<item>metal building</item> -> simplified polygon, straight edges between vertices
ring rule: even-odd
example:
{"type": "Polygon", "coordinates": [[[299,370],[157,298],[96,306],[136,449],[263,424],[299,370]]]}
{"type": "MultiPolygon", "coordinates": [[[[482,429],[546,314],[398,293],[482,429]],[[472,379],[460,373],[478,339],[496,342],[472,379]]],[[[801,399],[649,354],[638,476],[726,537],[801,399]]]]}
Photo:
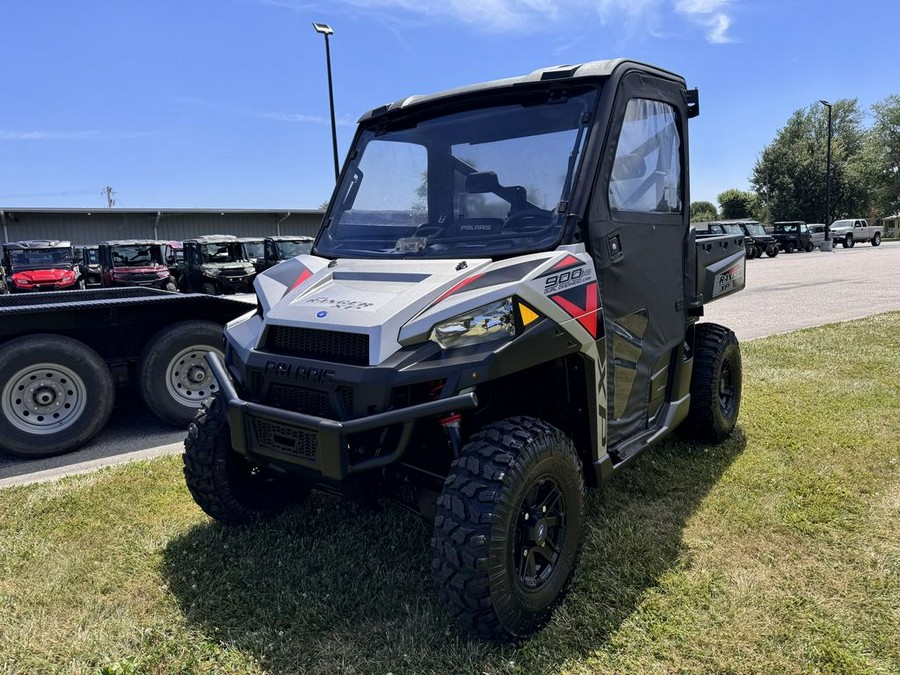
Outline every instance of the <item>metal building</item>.
{"type": "Polygon", "coordinates": [[[76,244],[95,244],[106,240],[139,239],[147,238],[168,241],[181,241],[205,234],[229,234],[239,236],[293,235],[316,235],[325,212],[318,210],[153,209],[102,208],[98,209],[0,207],[0,225],[3,242],[37,239],[69,240],[76,244]]]}

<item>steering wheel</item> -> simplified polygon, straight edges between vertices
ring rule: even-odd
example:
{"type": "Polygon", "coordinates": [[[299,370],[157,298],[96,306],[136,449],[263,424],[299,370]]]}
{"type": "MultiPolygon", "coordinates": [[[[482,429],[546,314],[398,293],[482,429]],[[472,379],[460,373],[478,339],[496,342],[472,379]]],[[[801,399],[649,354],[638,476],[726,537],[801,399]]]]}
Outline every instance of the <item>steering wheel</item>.
{"type": "Polygon", "coordinates": [[[501,228],[500,232],[513,231],[518,231],[524,234],[534,234],[541,233],[553,227],[552,216],[552,212],[541,209],[533,208],[513,212],[504,222],[501,228]]]}

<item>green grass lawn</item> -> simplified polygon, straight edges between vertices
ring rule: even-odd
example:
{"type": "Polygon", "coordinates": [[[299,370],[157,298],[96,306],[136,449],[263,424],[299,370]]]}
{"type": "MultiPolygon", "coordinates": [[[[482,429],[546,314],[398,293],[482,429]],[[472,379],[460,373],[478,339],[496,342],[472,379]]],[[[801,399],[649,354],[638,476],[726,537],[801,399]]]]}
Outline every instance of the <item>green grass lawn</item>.
{"type": "Polygon", "coordinates": [[[546,630],[520,645],[497,646],[467,638],[447,619],[431,584],[429,524],[391,505],[374,514],[329,496],[317,496],[268,525],[245,531],[214,524],[194,505],[182,481],[180,457],[170,457],[0,492],[0,673],[204,673],[285,672],[318,673],[746,673],[900,673],[900,312],[744,344],[744,399],[737,433],[718,447],[669,442],[647,452],[589,499],[585,551],[572,591],[546,630]]]}

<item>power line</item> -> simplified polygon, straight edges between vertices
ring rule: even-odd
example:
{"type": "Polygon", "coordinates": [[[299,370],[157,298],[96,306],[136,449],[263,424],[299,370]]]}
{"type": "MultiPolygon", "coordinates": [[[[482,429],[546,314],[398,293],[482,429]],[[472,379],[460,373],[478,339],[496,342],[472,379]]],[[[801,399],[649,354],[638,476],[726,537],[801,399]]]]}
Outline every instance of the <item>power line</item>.
{"type": "Polygon", "coordinates": [[[67,196],[95,194],[99,191],[95,189],[89,189],[85,190],[72,190],[56,192],[30,193],[8,194],[0,195],[0,199],[24,199],[50,197],[63,197],[67,196]]]}

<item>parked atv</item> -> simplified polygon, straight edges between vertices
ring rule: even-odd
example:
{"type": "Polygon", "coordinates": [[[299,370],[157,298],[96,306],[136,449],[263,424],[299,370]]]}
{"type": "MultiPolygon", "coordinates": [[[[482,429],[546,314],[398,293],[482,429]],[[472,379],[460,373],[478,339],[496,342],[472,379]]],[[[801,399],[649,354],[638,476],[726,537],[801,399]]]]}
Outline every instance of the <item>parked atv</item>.
{"type": "Polygon", "coordinates": [[[87,286],[100,286],[102,282],[102,275],[99,258],[99,247],[96,245],[81,245],[75,247],[76,255],[76,261],[87,286]]]}
{"type": "Polygon", "coordinates": [[[206,235],[184,242],[184,270],[179,279],[179,289],[186,292],[200,292],[213,295],[241,292],[252,292],[252,285],[256,272],[252,263],[246,258],[243,246],[237,237],[229,235],[206,235]]]}
{"type": "Polygon", "coordinates": [[[779,247],[775,238],[766,232],[764,227],[758,221],[752,220],[735,220],[734,223],[738,225],[745,236],[745,244],[747,251],[747,258],[760,258],[764,253],[769,257],[776,257],[779,251],[779,247]]]}
{"type": "Polygon", "coordinates": [[[547,621],[569,587],[579,557],[585,516],[584,487],[597,487],[641,452],[681,427],[698,442],[722,442],[735,428],[742,394],[741,353],[734,332],[714,323],[698,323],[704,304],[743,289],[745,272],[744,234],[696,238],[689,226],[687,120],[699,113],[698,95],[673,73],[633,61],[617,60],[543,69],[526,75],[437,94],[407,98],[364,114],[311,254],[284,261],[256,278],[259,309],[227,324],[224,357],[206,357],[221,389],[202,406],[185,439],[185,478],[195,500],[211,517],[230,525],[250,525],[273,517],[320,487],[370,498],[388,495],[420,511],[434,523],[432,571],[448,610],[477,635],[493,640],[529,636],[547,621]]]}
{"type": "Polygon", "coordinates": [[[164,243],[152,240],[119,240],[104,242],[99,245],[99,255],[103,287],[126,286],[141,286],[158,288],[162,290],[176,291],[177,289],[165,261],[164,243]]]}
{"type": "Polygon", "coordinates": [[[244,257],[252,263],[257,273],[266,269],[265,262],[265,245],[264,238],[260,237],[241,237],[240,241],[243,247],[244,257]]]}
{"type": "Polygon", "coordinates": [[[787,253],[792,253],[796,251],[802,251],[811,252],[815,249],[806,223],[802,221],[782,221],[774,223],[772,234],[780,249],[787,253]]]}
{"type": "Polygon", "coordinates": [[[3,264],[9,276],[7,284],[10,292],[50,291],[68,289],[84,289],[85,281],[75,260],[74,248],[70,242],[55,240],[29,240],[17,242],[3,243],[3,264]]]}
{"type": "Polygon", "coordinates": [[[280,235],[265,238],[265,255],[257,269],[263,271],[281,262],[310,252],[314,239],[310,237],[298,235],[280,235]]]}

